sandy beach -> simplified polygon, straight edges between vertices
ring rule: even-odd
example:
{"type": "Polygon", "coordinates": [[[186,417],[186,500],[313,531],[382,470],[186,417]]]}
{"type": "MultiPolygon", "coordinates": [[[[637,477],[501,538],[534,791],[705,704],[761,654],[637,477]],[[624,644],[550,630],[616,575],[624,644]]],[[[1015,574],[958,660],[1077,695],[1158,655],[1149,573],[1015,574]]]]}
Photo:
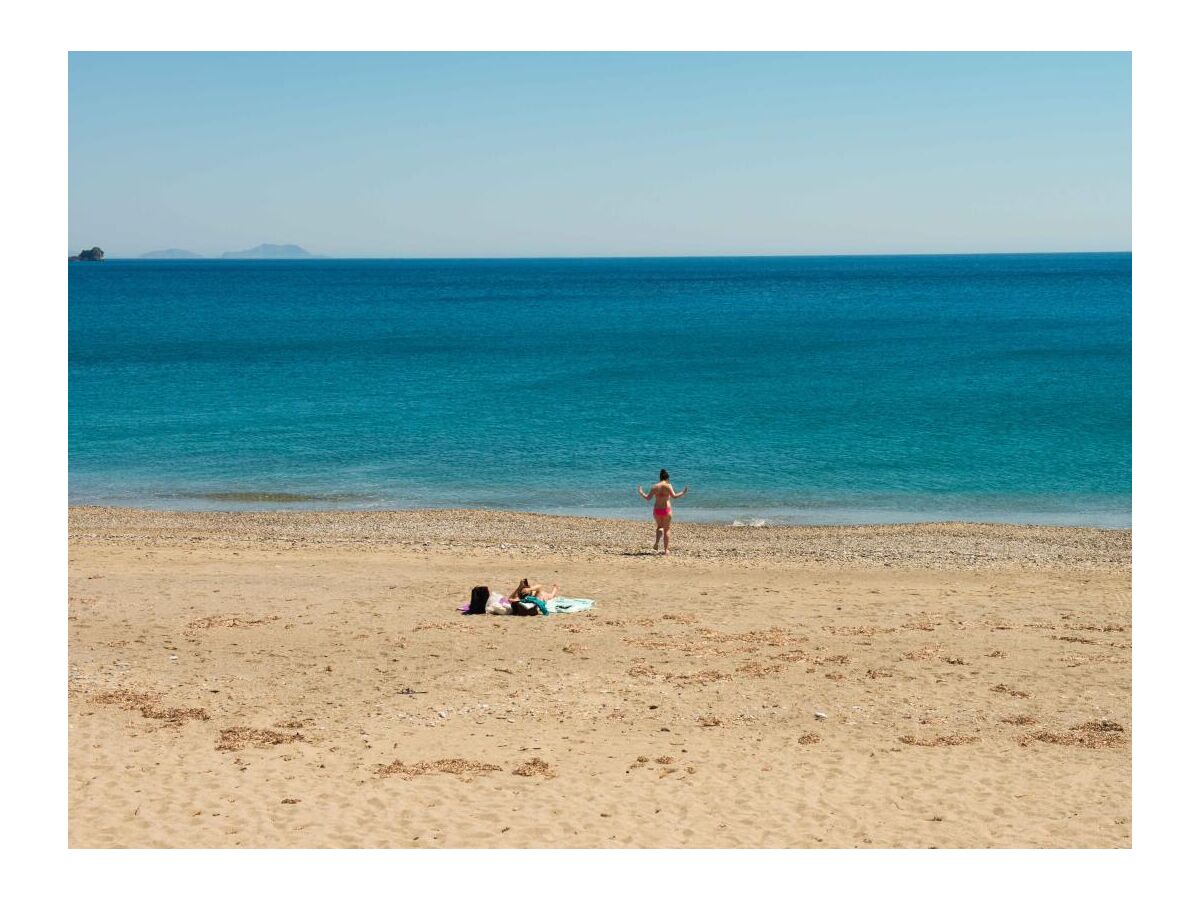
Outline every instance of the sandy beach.
{"type": "Polygon", "coordinates": [[[987,525],[737,528],[676,522],[672,558],[650,555],[651,523],[474,511],[191,513],[77,507],[69,511],[69,844],[73,847],[1126,847],[1131,845],[1131,632],[1130,531],[987,525]],[[592,612],[536,618],[458,615],[476,583],[509,591],[522,576],[561,584],[564,595],[595,599],[592,612]]]}

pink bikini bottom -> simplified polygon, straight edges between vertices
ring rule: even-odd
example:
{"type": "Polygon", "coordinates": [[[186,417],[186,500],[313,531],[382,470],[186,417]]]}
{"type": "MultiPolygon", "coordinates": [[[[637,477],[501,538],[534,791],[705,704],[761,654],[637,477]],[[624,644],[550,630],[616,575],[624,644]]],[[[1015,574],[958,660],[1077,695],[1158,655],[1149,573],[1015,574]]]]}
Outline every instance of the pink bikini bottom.
{"type": "Polygon", "coordinates": [[[653,509],[653,514],[655,518],[668,518],[671,514],[671,510],[666,508],[657,508],[657,507],[653,509]]]}

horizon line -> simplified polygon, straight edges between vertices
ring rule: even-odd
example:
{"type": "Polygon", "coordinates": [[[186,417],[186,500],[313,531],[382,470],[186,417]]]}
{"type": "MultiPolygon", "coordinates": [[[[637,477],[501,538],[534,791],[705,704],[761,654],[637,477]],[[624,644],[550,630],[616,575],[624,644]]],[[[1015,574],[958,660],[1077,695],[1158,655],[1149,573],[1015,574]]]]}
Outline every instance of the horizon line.
{"type": "Polygon", "coordinates": [[[295,262],[345,260],[384,261],[495,261],[661,259],[727,259],[850,258],[968,256],[1039,256],[1132,254],[1132,248],[1112,250],[1048,250],[952,251],[809,253],[653,254],[601,255],[572,255],[456,256],[395,256],[310,254],[304,257],[234,257],[197,255],[183,258],[145,258],[145,254],[134,256],[105,256],[110,260],[156,262],[216,261],[221,262],[295,262]]]}

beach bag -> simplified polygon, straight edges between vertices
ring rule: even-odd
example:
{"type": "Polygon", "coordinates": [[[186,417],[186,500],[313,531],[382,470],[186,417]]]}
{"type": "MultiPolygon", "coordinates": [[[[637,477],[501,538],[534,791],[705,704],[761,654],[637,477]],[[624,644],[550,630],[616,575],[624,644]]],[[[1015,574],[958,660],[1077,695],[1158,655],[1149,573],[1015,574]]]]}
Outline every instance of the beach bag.
{"type": "Polygon", "coordinates": [[[491,593],[488,587],[484,586],[477,586],[472,589],[470,600],[466,613],[472,615],[485,613],[488,601],[491,593]]]}

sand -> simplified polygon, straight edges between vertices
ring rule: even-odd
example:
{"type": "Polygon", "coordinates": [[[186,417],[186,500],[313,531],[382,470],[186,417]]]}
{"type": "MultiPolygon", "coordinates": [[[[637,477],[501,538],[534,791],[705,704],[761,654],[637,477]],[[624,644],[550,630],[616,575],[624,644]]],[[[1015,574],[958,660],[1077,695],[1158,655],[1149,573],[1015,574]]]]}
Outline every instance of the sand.
{"type": "Polygon", "coordinates": [[[203,513],[74,508],[69,513],[69,842],[72,847],[1129,847],[1131,842],[1130,532],[1010,526],[940,525],[845,528],[737,528],[676,523],[672,558],[647,554],[651,524],[476,511],[203,513]],[[597,601],[593,612],[544,618],[464,617],[454,611],[476,583],[508,589],[525,575],[597,601]]]}

